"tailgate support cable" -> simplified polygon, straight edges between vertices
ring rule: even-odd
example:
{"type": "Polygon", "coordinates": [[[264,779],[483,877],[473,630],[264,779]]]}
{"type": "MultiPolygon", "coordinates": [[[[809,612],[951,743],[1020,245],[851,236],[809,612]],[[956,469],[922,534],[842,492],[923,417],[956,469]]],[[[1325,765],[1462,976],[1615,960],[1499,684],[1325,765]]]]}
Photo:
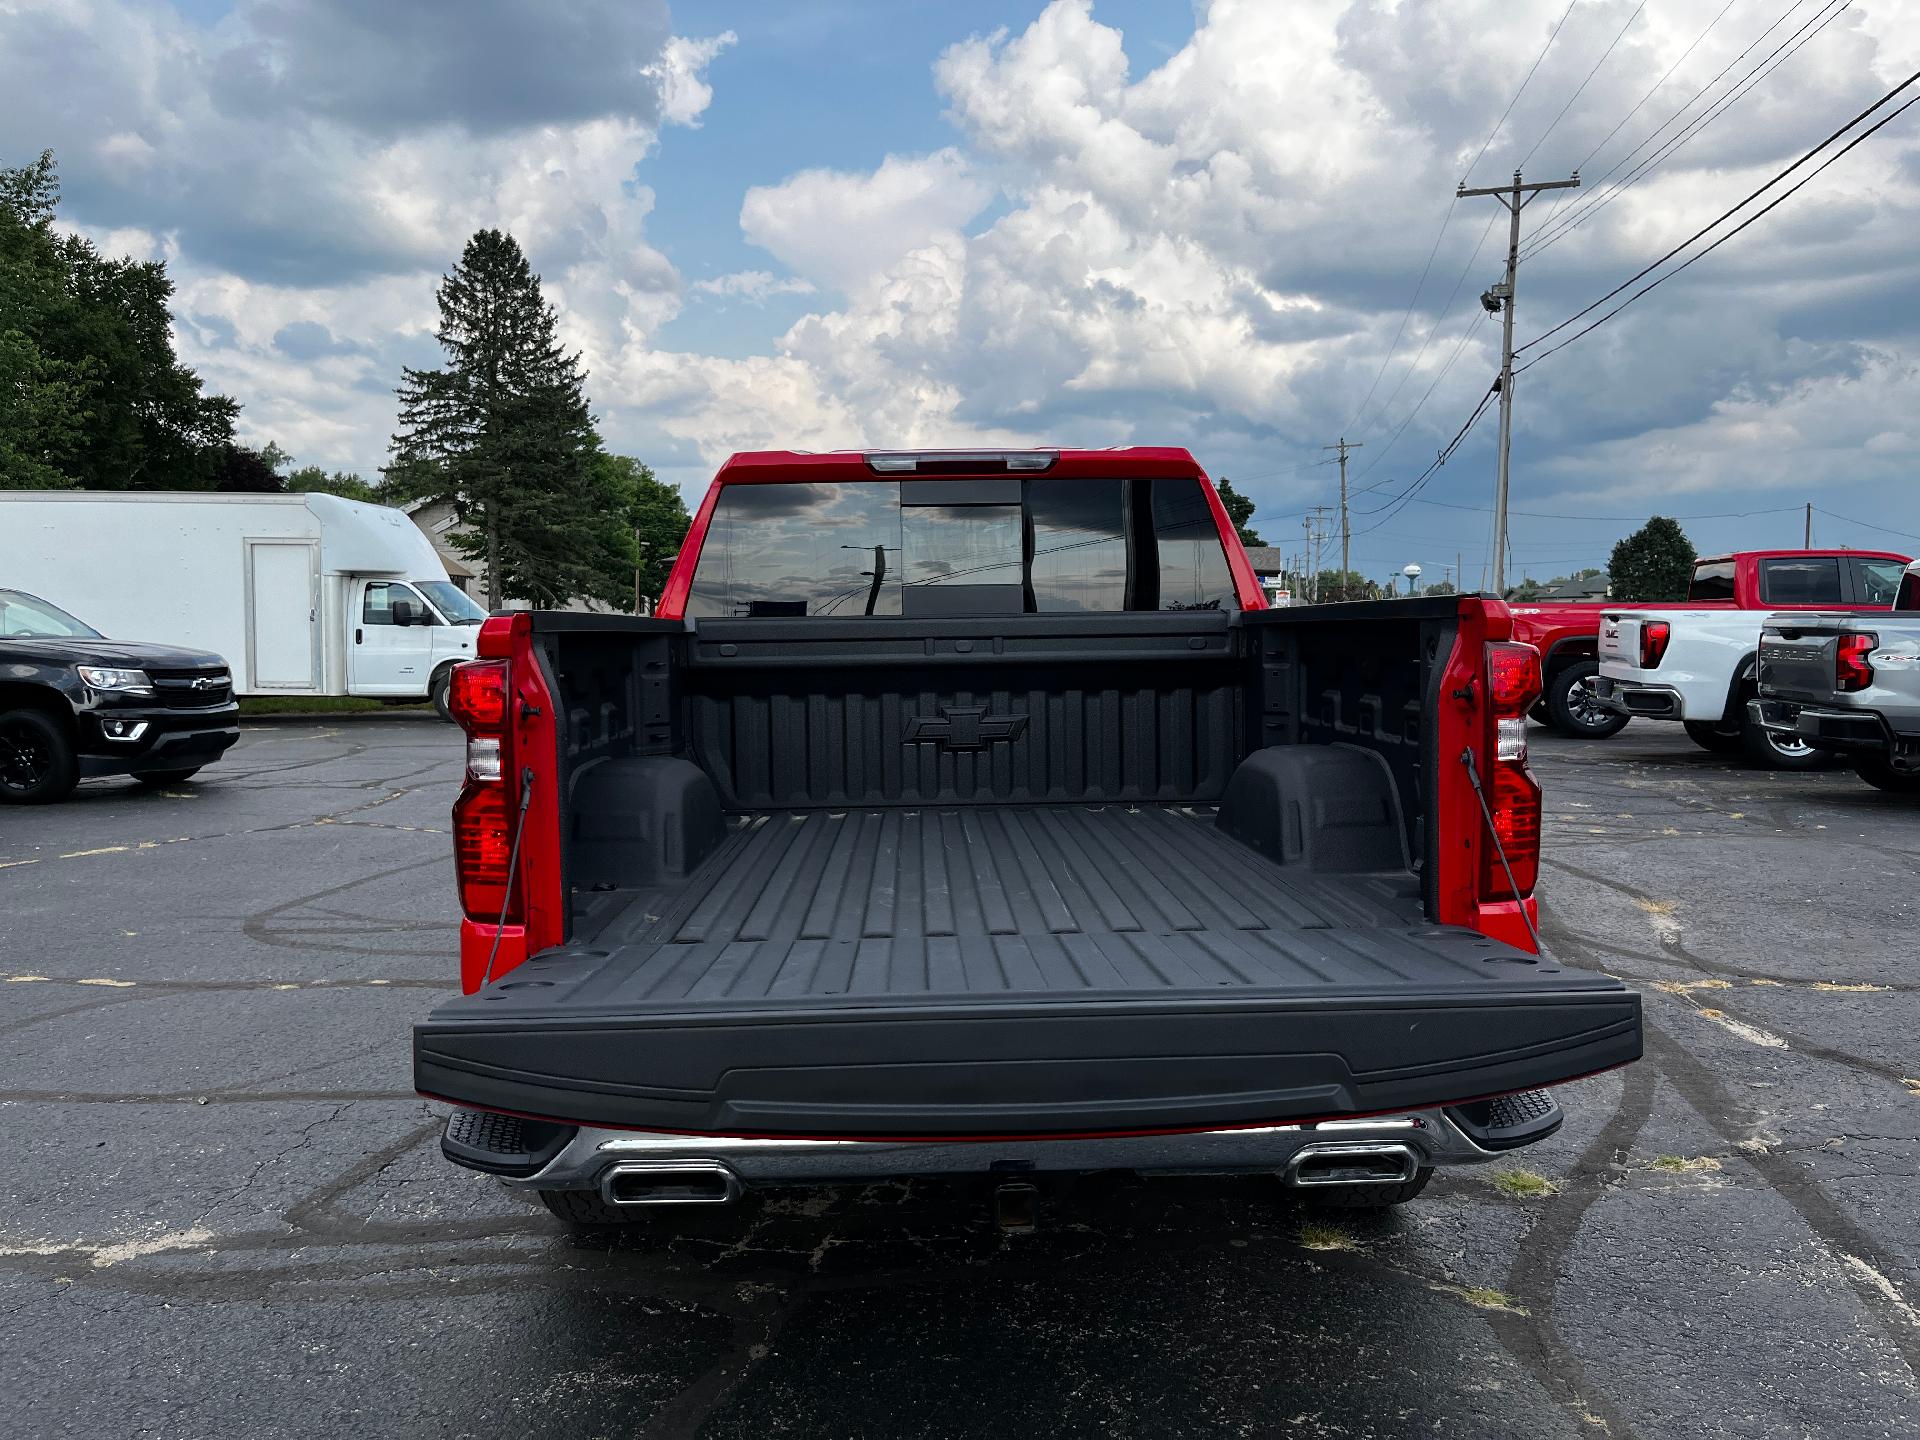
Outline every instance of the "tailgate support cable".
{"type": "MultiPolygon", "coordinates": [[[[1505,872],[1510,892],[1518,896],[1518,888],[1508,859],[1496,828],[1472,751],[1470,747],[1461,752],[1460,760],[1465,767],[1485,821],[1487,834],[1505,872]]],[[[1544,949],[1539,931],[1532,916],[1528,913],[1523,900],[1519,904],[1519,911],[1538,953],[1544,949]]]]}
{"type": "Polygon", "coordinates": [[[531,800],[534,775],[532,767],[522,767],[520,778],[521,785],[519,802],[507,865],[507,883],[504,889],[501,909],[496,923],[494,936],[480,984],[482,988],[490,981],[511,902],[513,889],[518,880],[517,859],[525,823],[531,800]]]}

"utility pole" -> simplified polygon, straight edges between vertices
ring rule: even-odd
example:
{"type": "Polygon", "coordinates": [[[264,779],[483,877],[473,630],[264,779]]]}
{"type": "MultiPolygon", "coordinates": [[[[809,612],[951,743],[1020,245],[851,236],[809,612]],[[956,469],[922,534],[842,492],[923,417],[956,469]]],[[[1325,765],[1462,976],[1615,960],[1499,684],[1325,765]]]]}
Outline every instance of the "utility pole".
{"type": "Polygon", "coordinates": [[[1803,538],[1803,549],[1811,549],[1812,517],[1813,506],[1808,501],[1805,512],[1805,522],[1803,538]]]}
{"type": "Polygon", "coordinates": [[[1364,448],[1363,442],[1346,442],[1343,436],[1336,445],[1322,446],[1323,450],[1339,450],[1339,505],[1341,540],[1341,573],[1343,586],[1350,567],[1350,537],[1347,478],[1347,462],[1349,449],[1364,448]]]}
{"type": "MultiPolygon", "coordinates": [[[[1310,508],[1302,522],[1309,550],[1311,602],[1316,603],[1320,601],[1319,578],[1321,570],[1320,546],[1327,534],[1320,518],[1333,507],[1323,505],[1310,508]]],[[[1342,585],[1346,581],[1343,574],[1342,585]]]]}
{"type": "Polygon", "coordinates": [[[1499,378],[1500,412],[1492,565],[1494,593],[1504,594],[1513,384],[1515,290],[1520,232],[1520,212],[1540,191],[1579,187],[1580,182],[1577,170],[1569,180],[1525,183],[1517,168],[1510,186],[1467,189],[1463,181],[1457,190],[1457,199],[1493,195],[1510,211],[1510,238],[1504,280],[1482,295],[1483,306],[1490,312],[1503,313],[1503,360],[1499,378]]]}

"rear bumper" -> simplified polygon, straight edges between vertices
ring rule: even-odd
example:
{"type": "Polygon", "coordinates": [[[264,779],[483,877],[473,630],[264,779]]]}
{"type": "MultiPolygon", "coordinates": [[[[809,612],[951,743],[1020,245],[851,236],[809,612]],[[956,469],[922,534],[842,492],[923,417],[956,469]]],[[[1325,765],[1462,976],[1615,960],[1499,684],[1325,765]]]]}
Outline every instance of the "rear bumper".
{"type": "Polygon", "coordinates": [[[976,1175],[1004,1179],[1113,1170],[1168,1174],[1280,1173],[1296,1184],[1341,1183],[1317,1178],[1308,1162],[1400,1155],[1410,1169],[1481,1163],[1555,1133],[1563,1119],[1556,1103],[1535,1092],[1523,1124],[1491,1133],[1444,1109],[1322,1122],[1147,1136],[934,1142],[700,1136],[581,1127],[557,1146],[543,1149],[539,1167],[504,1170],[468,1144],[443,1144],[450,1160],[500,1177],[510,1186],[542,1190],[598,1190],[616,1204],[724,1202],[760,1186],[861,1183],[919,1177],[976,1175]],[[653,1198],[638,1198],[626,1185],[631,1177],[674,1179],[653,1198]]]}
{"type": "Polygon", "coordinates": [[[1674,687],[1611,679],[1603,675],[1594,679],[1592,691],[1596,703],[1614,713],[1648,719],[1680,721],[1687,719],[1684,696],[1674,687]]]}
{"type": "Polygon", "coordinates": [[[1853,752],[1890,753],[1895,749],[1895,738],[1885,718],[1876,712],[1829,709],[1782,700],[1755,700],[1749,703],[1749,713],[1753,720],[1769,732],[1801,739],[1818,749],[1853,752]]]}

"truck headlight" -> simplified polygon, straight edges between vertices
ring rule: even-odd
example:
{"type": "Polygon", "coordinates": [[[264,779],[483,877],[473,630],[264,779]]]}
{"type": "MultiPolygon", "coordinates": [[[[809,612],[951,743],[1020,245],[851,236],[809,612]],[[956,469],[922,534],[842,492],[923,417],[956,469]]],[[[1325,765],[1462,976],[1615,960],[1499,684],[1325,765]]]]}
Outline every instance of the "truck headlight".
{"type": "Polygon", "coordinates": [[[152,682],[144,670],[81,665],[75,668],[84,683],[95,690],[150,696],[154,694],[152,682]]]}

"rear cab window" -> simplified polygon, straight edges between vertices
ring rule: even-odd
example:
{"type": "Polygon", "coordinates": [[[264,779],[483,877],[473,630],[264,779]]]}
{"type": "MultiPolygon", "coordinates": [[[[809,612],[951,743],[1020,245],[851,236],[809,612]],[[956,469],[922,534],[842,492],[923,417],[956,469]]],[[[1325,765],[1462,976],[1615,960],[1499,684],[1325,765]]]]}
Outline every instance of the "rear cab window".
{"type": "Polygon", "coordinates": [[[721,490],[693,576],[686,614],[694,618],[810,616],[941,616],[1236,608],[1232,577],[1204,491],[1194,477],[1133,479],[1009,477],[976,479],[893,479],[730,484],[721,490]]]}
{"type": "Polygon", "coordinates": [[[1868,606],[1892,606],[1900,589],[1906,567],[1905,562],[1884,558],[1856,556],[1847,558],[1854,589],[1854,604],[1868,606]]]}
{"type": "Polygon", "coordinates": [[[1731,601],[1735,599],[1735,561],[1718,561],[1696,562],[1687,596],[1688,601],[1731,601]]]}
{"type": "Polygon", "coordinates": [[[1800,557],[1764,559],[1759,562],[1761,599],[1766,605],[1839,605],[1843,603],[1839,558],[1834,556],[1800,556],[1800,557]]]}

